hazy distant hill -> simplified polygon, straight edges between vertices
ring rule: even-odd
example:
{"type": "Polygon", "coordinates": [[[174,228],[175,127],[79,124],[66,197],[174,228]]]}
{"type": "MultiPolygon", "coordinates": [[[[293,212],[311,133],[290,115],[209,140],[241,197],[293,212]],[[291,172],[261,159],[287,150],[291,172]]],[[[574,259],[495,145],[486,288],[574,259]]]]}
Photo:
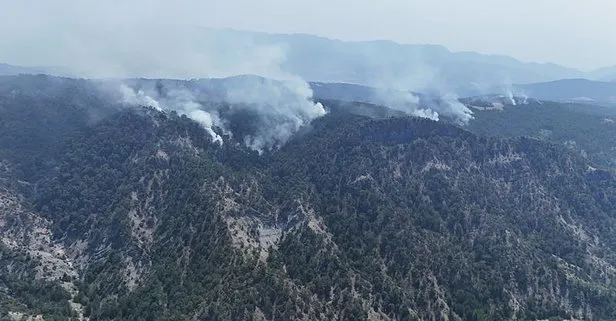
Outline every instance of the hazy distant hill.
{"type": "Polygon", "coordinates": [[[342,82],[382,86],[403,86],[418,90],[426,86],[454,89],[461,87],[508,83],[529,83],[584,76],[584,72],[552,64],[524,63],[510,57],[497,55],[487,55],[471,52],[452,52],[442,46],[430,45],[404,45],[389,41],[347,42],[303,34],[292,35],[253,33],[225,30],[216,32],[225,33],[226,38],[254,38],[260,43],[284,45],[287,49],[284,68],[290,72],[301,76],[307,80],[327,82],[342,82]]]}
{"type": "MultiPolygon", "coordinates": [[[[347,83],[369,86],[422,92],[435,91],[446,94],[455,92],[459,96],[469,96],[499,93],[515,84],[525,85],[518,87],[540,98],[557,100],[588,97],[595,101],[609,101],[612,95],[614,84],[594,83],[582,79],[593,79],[609,81],[616,79],[616,67],[604,68],[589,73],[553,64],[526,63],[504,55],[488,55],[471,52],[452,52],[445,47],[434,45],[400,44],[385,40],[356,42],[343,41],[304,34],[278,34],[199,28],[178,27],[172,30],[147,29],[134,31],[130,35],[118,34],[112,32],[101,34],[97,40],[112,47],[119,46],[134,39],[146,39],[154,33],[167,40],[164,44],[171,48],[187,46],[190,52],[207,57],[206,61],[189,61],[187,66],[179,66],[172,77],[182,78],[184,68],[197,72],[187,78],[199,78],[216,69],[216,75],[224,76],[255,73],[270,77],[280,73],[278,69],[312,82],[347,83]],[[258,59],[258,65],[244,68],[237,67],[239,61],[249,62],[258,59]],[[207,64],[210,59],[213,67],[204,69],[201,63],[207,64]],[[171,35],[181,34],[182,38],[176,41],[171,35]],[[563,79],[576,79],[559,82],[563,79]]],[[[110,61],[126,70],[128,76],[161,78],[158,62],[144,58],[147,52],[159,52],[166,48],[144,47],[144,54],[125,57],[124,53],[108,52],[110,61]]],[[[0,64],[0,75],[13,75],[21,73],[46,73],[65,76],[73,75],[69,70],[71,65],[60,68],[31,68],[0,64]]],[[[76,69],[84,68],[92,72],[109,69],[96,66],[71,66],[76,69]]],[[[92,38],[82,39],[87,46],[92,38]]],[[[61,49],[55,53],[60,55],[61,49]]]]}
{"type": "MultiPolygon", "coordinates": [[[[526,63],[504,55],[489,55],[472,52],[453,52],[440,45],[403,44],[382,40],[355,42],[344,41],[304,34],[275,34],[194,27],[175,27],[177,28],[132,30],[130,34],[121,34],[111,31],[100,34],[96,40],[111,48],[156,35],[165,40],[160,47],[143,45],[144,54],[128,55],[111,50],[103,53],[108,56],[110,65],[117,65],[127,73],[120,76],[180,77],[186,69],[198,72],[189,77],[213,76],[209,72],[221,77],[262,71],[267,77],[269,72],[280,67],[286,72],[299,76],[307,81],[352,83],[371,86],[422,91],[430,88],[462,95],[469,92],[488,93],[492,87],[553,81],[563,79],[585,78],[610,81],[616,78],[615,67],[601,69],[589,73],[555,64],[526,63]],[[169,71],[172,75],[161,75],[157,61],[145,58],[147,52],[161,52],[168,48],[184,48],[191,53],[209,58],[202,61],[178,61],[178,70],[169,71]],[[263,59],[255,70],[236,69],[239,61],[250,61],[263,59]],[[200,65],[212,63],[212,68],[205,68],[200,65]],[[178,40],[172,35],[183,35],[178,40]]],[[[94,66],[101,62],[93,61],[87,66],[60,66],[64,68],[25,68],[0,64],[0,75],[44,72],[65,76],[73,75],[68,71],[73,67],[77,75],[83,69],[93,72],[110,69],[94,66]]],[[[86,32],[76,32],[75,36],[86,45],[91,44],[92,39],[85,36],[86,32]]],[[[63,55],[63,44],[58,44],[58,49],[50,48],[57,55],[63,55]]]]}
{"type": "Polygon", "coordinates": [[[464,128],[480,135],[507,137],[529,136],[562,144],[589,160],[595,166],[616,168],[616,108],[605,107],[583,104],[564,103],[545,101],[531,101],[527,104],[506,105],[501,109],[482,110],[481,108],[474,108],[474,118],[464,128]]]}
{"type": "MultiPolygon", "coordinates": [[[[554,101],[584,103],[602,105],[612,105],[616,104],[616,82],[595,81],[586,79],[565,79],[556,81],[528,84],[523,84],[508,86],[495,86],[481,91],[475,90],[459,90],[458,96],[463,97],[493,95],[514,95],[520,97],[524,96],[541,100],[549,100],[554,101]]],[[[358,101],[379,104],[386,104],[387,102],[383,94],[377,89],[373,87],[343,83],[311,83],[316,98],[323,99],[336,99],[346,101],[358,101]]]]}
{"type": "Polygon", "coordinates": [[[23,74],[33,74],[42,73],[49,72],[41,68],[33,68],[17,66],[7,64],[3,63],[0,63],[0,76],[14,75],[23,74]]]}
{"type": "MultiPolygon", "coordinates": [[[[250,61],[263,58],[265,65],[271,63],[277,67],[279,59],[283,70],[309,81],[356,83],[366,85],[414,89],[437,88],[454,92],[462,88],[487,88],[491,85],[540,82],[568,78],[586,77],[581,71],[553,64],[525,63],[510,57],[499,55],[487,55],[471,52],[452,52],[444,47],[436,45],[399,44],[391,41],[348,42],[303,34],[274,34],[190,27],[176,27],[176,28],[133,30],[128,34],[109,32],[98,34],[96,41],[84,31],[75,31],[75,37],[85,45],[104,43],[106,48],[114,48],[156,35],[163,40],[161,47],[143,45],[143,54],[131,55],[109,49],[104,53],[108,59],[107,64],[121,66],[127,72],[124,76],[141,76],[152,75],[174,77],[181,72],[172,75],[161,75],[156,61],[143,56],[148,52],[161,52],[169,48],[184,48],[197,56],[204,55],[208,58],[203,61],[190,61],[186,68],[212,72],[199,66],[211,60],[221,73],[216,76],[231,76],[224,72],[237,67],[237,61],[250,61]],[[280,56],[277,50],[269,51],[270,45],[283,50],[280,56]],[[261,50],[253,56],[249,53],[261,50]]],[[[91,66],[101,63],[94,60],[86,66],[71,66],[78,70],[85,69],[91,71],[99,70],[98,66],[91,66]]],[[[64,55],[66,44],[58,44],[57,48],[48,49],[57,55],[64,55]]],[[[250,73],[246,69],[238,73],[250,73]]],[[[56,64],[61,62],[48,62],[56,64]]]]}
{"type": "Polygon", "coordinates": [[[616,104],[616,82],[611,82],[595,81],[584,79],[567,79],[556,81],[515,86],[523,91],[526,95],[540,99],[550,100],[567,101],[587,102],[591,103],[612,104],[616,104]]]}
{"type": "Polygon", "coordinates": [[[593,79],[601,80],[606,81],[616,81],[616,66],[611,66],[613,67],[608,67],[599,69],[591,73],[593,79]]]}

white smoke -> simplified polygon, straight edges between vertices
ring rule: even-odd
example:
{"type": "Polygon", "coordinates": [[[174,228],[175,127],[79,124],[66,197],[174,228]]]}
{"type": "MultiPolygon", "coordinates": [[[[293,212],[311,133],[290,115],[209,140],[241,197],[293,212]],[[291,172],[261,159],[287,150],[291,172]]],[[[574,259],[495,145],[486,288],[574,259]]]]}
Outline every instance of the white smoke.
{"type": "MultiPolygon", "coordinates": [[[[259,127],[247,137],[236,137],[244,140],[249,147],[259,152],[281,146],[297,131],[314,119],[326,114],[322,104],[313,102],[313,94],[309,85],[302,79],[281,69],[286,57],[286,47],[275,43],[263,43],[245,34],[224,30],[154,25],[136,25],[128,29],[88,27],[77,29],[68,29],[58,35],[56,43],[48,56],[55,57],[71,57],[71,60],[57,60],[52,63],[69,71],[69,76],[119,79],[134,78],[165,79],[191,79],[231,77],[243,75],[254,75],[271,79],[267,81],[258,81],[248,76],[245,81],[228,81],[218,90],[223,99],[232,104],[241,105],[243,110],[257,115],[253,125],[259,127]]],[[[175,111],[196,121],[203,126],[216,142],[223,143],[223,137],[216,133],[216,128],[231,136],[228,121],[221,116],[220,111],[203,103],[215,97],[196,97],[195,89],[172,85],[163,96],[154,88],[124,85],[117,88],[124,104],[149,106],[160,111],[175,111]]]]}
{"type": "Polygon", "coordinates": [[[207,111],[201,103],[196,103],[193,95],[190,91],[181,89],[179,90],[173,90],[168,93],[168,98],[167,98],[169,109],[174,110],[181,115],[185,115],[200,124],[212,137],[213,141],[222,144],[223,140],[221,136],[216,133],[213,128],[215,126],[226,132],[226,127],[220,119],[216,111],[207,111]]]}
{"type": "Polygon", "coordinates": [[[159,111],[163,110],[160,105],[158,101],[147,95],[141,90],[135,91],[126,85],[122,84],[119,88],[120,92],[122,96],[122,101],[126,104],[131,105],[135,105],[146,106],[151,107],[159,111]]]}
{"type": "Polygon", "coordinates": [[[513,86],[509,86],[502,89],[504,93],[504,98],[506,98],[508,103],[509,103],[513,106],[516,106],[520,104],[522,105],[526,105],[528,104],[528,100],[529,98],[523,90],[516,88],[513,87],[513,86]]]}
{"type": "Polygon", "coordinates": [[[506,94],[509,101],[513,106],[516,106],[517,104],[514,96],[513,93],[512,89],[508,88],[507,90],[506,88],[506,94]]]}
{"type": "Polygon", "coordinates": [[[220,120],[218,116],[215,112],[209,112],[199,103],[195,102],[194,97],[188,90],[172,90],[166,98],[159,97],[157,93],[151,91],[147,93],[142,89],[136,91],[125,84],[121,84],[119,88],[122,98],[124,104],[135,106],[147,106],[163,112],[174,111],[181,115],[185,115],[203,126],[212,138],[213,142],[223,144],[223,138],[213,130],[214,126],[224,130],[224,125],[220,120]]]}
{"type": "Polygon", "coordinates": [[[255,133],[244,137],[244,141],[248,147],[261,153],[265,150],[279,147],[290,139],[292,135],[315,118],[325,115],[326,111],[322,104],[313,102],[312,98],[313,92],[309,85],[304,81],[296,77],[289,77],[283,80],[276,80],[267,78],[249,77],[244,77],[237,83],[225,87],[225,101],[232,103],[232,108],[243,109],[257,114],[259,126],[255,133]]]}
{"type": "Polygon", "coordinates": [[[214,121],[212,115],[209,113],[199,109],[195,109],[186,114],[188,117],[196,121],[204,127],[212,137],[214,142],[222,144],[223,142],[222,137],[214,132],[212,128],[214,121]]]}
{"type": "Polygon", "coordinates": [[[459,102],[456,95],[451,93],[445,80],[441,78],[442,72],[428,62],[429,58],[418,52],[414,57],[401,57],[401,62],[409,59],[413,60],[411,65],[403,63],[393,64],[380,61],[387,54],[379,54],[379,49],[375,47],[375,55],[364,57],[373,64],[382,67],[379,74],[373,75],[371,85],[376,87],[376,100],[390,108],[400,111],[412,116],[427,118],[437,121],[444,116],[456,122],[465,124],[473,118],[471,110],[459,102]],[[440,98],[440,103],[427,103],[412,92],[431,92],[433,96],[440,98]],[[396,70],[396,66],[403,67],[396,70]]]}
{"type": "Polygon", "coordinates": [[[501,89],[505,97],[511,105],[516,106],[519,104],[526,105],[528,104],[528,100],[529,98],[526,94],[523,89],[513,85],[509,78],[506,78],[501,85],[501,89]]]}
{"type": "Polygon", "coordinates": [[[522,91],[520,94],[520,95],[523,99],[522,103],[523,105],[527,105],[528,104],[528,100],[529,98],[527,94],[526,96],[526,93],[522,91]]]}
{"type": "MultiPolygon", "coordinates": [[[[109,21],[82,21],[76,26],[70,22],[64,23],[59,19],[34,25],[23,33],[24,40],[12,45],[19,49],[19,43],[43,44],[39,39],[53,39],[53,46],[45,46],[44,54],[36,54],[30,64],[56,67],[66,72],[62,76],[101,79],[115,79],[104,84],[107,91],[110,83],[121,83],[123,79],[177,79],[181,80],[230,77],[244,75],[255,75],[279,81],[263,82],[229,82],[219,89],[230,103],[243,105],[243,110],[257,115],[253,126],[259,127],[246,137],[233,137],[239,140],[245,140],[249,147],[260,152],[281,146],[300,128],[326,112],[323,106],[313,101],[311,87],[300,78],[283,70],[288,48],[278,42],[265,40],[253,34],[183,25],[166,25],[158,19],[140,19],[131,17],[130,22],[116,23],[111,22],[114,15],[122,13],[112,10],[109,21]],[[50,30],[54,30],[53,35],[46,36],[50,30]]],[[[224,138],[217,134],[217,128],[223,131],[230,131],[228,121],[220,110],[205,105],[212,97],[198,97],[195,88],[172,87],[163,96],[154,88],[128,85],[136,81],[124,80],[125,85],[115,89],[114,95],[120,94],[124,104],[149,106],[162,111],[176,111],[200,123],[209,133],[214,141],[221,142],[224,138]]],[[[43,50],[27,50],[34,54],[43,50]]]]}
{"type": "Polygon", "coordinates": [[[444,102],[444,106],[440,109],[441,115],[445,115],[453,119],[457,122],[461,124],[466,124],[473,119],[473,114],[471,110],[466,106],[459,101],[459,97],[455,94],[449,93],[442,96],[444,102]]]}
{"type": "Polygon", "coordinates": [[[220,82],[214,90],[217,97],[211,97],[206,88],[189,86],[190,82],[161,81],[154,85],[154,81],[143,80],[139,85],[143,88],[134,89],[125,84],[120,85],[122,103],[129,105],[149,106],[165,112],[174,111],[181,115],[185,115],[203,126],[215,142],[223,144],[223,137],[217,133],[216,129],[220,130],[224,135],[242,140],[245,145],[261,154],[266,150],[278,148],[288,141],[301,128],[309,124],[313,119],[325,115],[326,111],[322,104],[312,102],[312,91],[307,83],[297,78],[280,81],[254,76],[244,76],[224,79],[202,80],[197,82],[207,83],[220,82]],[[242,124],[251,128],[242,137],[231,131],[233,115],[244,114],[250,117],[248,125],[242,124]],[[207,91],[199,96],[200,89],[207,91]]]}
{"type": "Polygon", "coordinates": [[[422,101],[422,99],[408,90],[376,89],[377,97],[377,102],[385,105],[390,108],[403,112],[408,115],[425,118],[438,121],[444,116],[459,124],[466,124],[473,119],[473,114],[471,110],[459,101],[456,94],[449,92],[442,93],[438,92],[431,95],[435,96],[427,101],[422,101]]]}
{"type": "Polygon", "coordinates": [[[428,118],[437,121],[439,120],[439,114],[435,111],[429,108],[420,108],[420,98],[408,90],[396,90],[389,88],[376,88],[375,92],[377,96],[377,103],[381,103],[392,109],[400,111],[408,115],[425,118],[428,118]]]}
{"type": "MultiPolygon", "coordinates": [[[[283,145],[297,129],[325,113],[324,107],[313,101],[310,86],[300,78],[284,70],[287,49],[284,44],[273,43],[273,38],[263,37],[256,34],[193,27],[164,25],[157,21],[137,21],[130,25],[114,24],[84,23],[75,28],[72,24],[47,26],[41,26],[42,30],[31,29],[27,39],[34,39],[53,26],[54,34],[54,46],[49,46],[36,64],[56,66],[68,71],[68,75],[89,78],[135,78],[140,77],[154,79],[165,78],[182,79],[217,78],[244,75],[256,75],[279,81],[257,84],[247,82],[233,83],[223,89],[225,98],[231,102],[241,104],[249,111],[257,113],[261,128],[243,139],[251,148],[261,151],[283,145]]],[[[420,92],[425,88],[436,89],[440,92],[449,92],[439,70],[430,65],[430,58],[421,53],[416,56],[400,56],[387,63],[380,62],[383,56],[387,57],[387,46],[375,42],[373,49],[362,53],[365,66],[358,64],[358,74],[363,70],[381,70],[370,77],[375,80],[368,85],[386,89],[380,95],[386,105],[412,115],[437,120],[445,116],[463,122],[472,117],[469,109],[455,100],[445,100],[448,104],[422,105],[411,91],[420,92]],[[404,61],[414,61],[410,66],[404,61]]],[[[227,128],[223,115],[217,110],[210,110],[202,105],[203,100],[178,98],[176,103],[167,97],[163,102],[155,94],[136,88],[133,93],[123,93],[126,103],[134,105],[148,105],[161,110],[175,110],[198,121],[213,135],[214,127],[227,128]]],[[[218,142],[220,137],[212,136],[218,142]]]]}

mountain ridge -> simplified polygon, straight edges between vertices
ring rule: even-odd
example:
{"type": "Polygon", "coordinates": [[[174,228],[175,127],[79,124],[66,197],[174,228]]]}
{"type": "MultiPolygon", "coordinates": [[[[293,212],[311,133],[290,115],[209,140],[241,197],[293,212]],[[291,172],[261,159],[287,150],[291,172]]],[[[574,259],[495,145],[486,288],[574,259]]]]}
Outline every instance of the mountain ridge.
{"type": "Polygon", "coordinates": [[[609,66],[611,67],[606,67],[598,69],[592,72],[593,76],[599,80],[606,81],[616,81],[616,66],[609,66]]]}
{"type": "Polygon", "coordinates": [[[2,136],[0,183],[14,194],[22,194],[22,201],[0,208],[4,217],[22,217],[22,208],[45,221],[50,244],[65,250],[60,262],[73,264],[75,274],[57,275],[43,254],[27,259],[32,250],[20,231],[42,227],[27,221],[1,225],[2,242],[15,241],[14,255],[0,247],[4,261],[27,271],[48,270],[39,278],[0,268],[2,279],[17,280],[3,285],[10,299],[9,311],[0,313],[66,320],[82,315],[92,320],[472,320],[520,320],[567,319],[610,320],[616,317],[616,289],[612,281],[616,275],[616,177],[610,171],[594,168],[583,156],[558,144],[531,137],[496,138],[474,134],[451,124],[415,117],[394,117],[380,106],[328,101],[330,113],[315,119],[280,148],[258,154],[237,141],[216,142],[203,126],[184,115],[142,106],[121,108],[98,96],[88,81],[37,77],[34,86],[22,78],[19,94],[12,93],[13,87],[0,87],[0,129],[7,133],[17,129],[53,139],[32,145],[28,135],[2,136]],[[29,166],[17,166],[25,159],[35,159],[29,166]],[[36,117],[46,121],[47,126],[37,126],[36,117]],[[90,120],[92,108],[101,117],[90,120]],[[38,292],[49,284],[55,291],[38,292]]]}
{"type": "MultiPolygon", "coordinates": [[[[375,86],[402,87],[414,90],[437,89],[456,92],[464,89],[485,88],[496,85],[543,82],[559,79],[585,77],[592,78],[593,73],[588,73],[551,63],[524,62],[504,55],[484,54],[466,51],[454,52],[441,45],[425,45],[403,44],[388,40],[360,41],[352,42],[305,34],[274,34],[234,30],[176,26],[161,30],[154,29],[134,30],[136,34],[151,32],[169,34],[171,30],[194,40],[196,53],[209,53],[208,48],[214,46],[220,46],[222,52],[242,49],[250,51],[252,47],[245,48],[240,46],[250,43],[258,49],[278,48],[282,57],[273,57],[273,63],[285,72],[302,78],[307,81],[324,82],[344,82],[375,86]],[[204,41],[209,47],[202,48],[196,45],[204,41]]],[[[76,76],[54,68],[46,72],[63,75],[76,76]]],[[[110,32],[99,35],[104,39],[120,36],[110,32]]],[[[147,74],[146,69],[141,69],[134,75],[147,74]]],[[[212,54],[214,61],[222,57],[212,54]]],[[[98,75],[85,75],[90,78],[98,75]]]]}

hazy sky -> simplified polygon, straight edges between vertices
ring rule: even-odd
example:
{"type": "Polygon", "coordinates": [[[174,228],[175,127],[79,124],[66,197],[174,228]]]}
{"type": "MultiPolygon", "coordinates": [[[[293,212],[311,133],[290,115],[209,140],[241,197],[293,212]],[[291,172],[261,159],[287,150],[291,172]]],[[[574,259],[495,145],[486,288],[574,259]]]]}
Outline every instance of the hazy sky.
{"type": "MultiPolygon", "coordinates": [[[[484,53],[507,54],[524,61],[553,62],[586,70],[606,66],[616,65],[616,38],[612,35],[616,27],[616,0],[520,0],[512,1],[490,0],[382,0],[378,1],[356,0],[167,0],[110,0],[106,1],[72,0],[0,0],[0,35],[3,42],[0,58],[17,61],[21,53],[10,50],[16,42],[22,50],[34,41],[53,47],[57,24],[73,25],[88,24],[103,27],[127,27],[131,24],[148,23],[175,24],[191,24],[212,27],[228,27],[237,29],[287,33],[300,32],[348,40],[388,39],[403,43],[419,43],[442,44],[455,51],[470,50],[484,53]]],[[[37,45],[32,50],[42,50],[37,45]]]]}

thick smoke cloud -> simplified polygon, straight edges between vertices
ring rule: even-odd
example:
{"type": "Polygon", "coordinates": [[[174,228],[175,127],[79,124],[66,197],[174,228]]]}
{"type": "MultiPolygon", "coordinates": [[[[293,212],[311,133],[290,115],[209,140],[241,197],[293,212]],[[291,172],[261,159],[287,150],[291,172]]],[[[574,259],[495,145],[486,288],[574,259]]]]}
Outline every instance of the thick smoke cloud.
{"type": "Polygon", "coordinates": [[[54,49],[58,55],[73,57],[71,61],[61,66],[67,76],[113,79],[105,83],[108,91],[109,84],[115,84],[124,104],[149,106],[161,111],[175,111],[196,121],[204,127],[216,142],[223,143],[223,138],[215,129],[233,137],[230,121],[221,115],[221,111],[207,101],[224,101],[231,104],[232,111],[226,111],[225,117],[241,112],[252,115],[251,125],[255,129],[238,138],[243,140],[247,146],[259,152],[281,146],[297,131],[312,120],[325,114],[325,108],[319,103],[313,102],[313,94],[309,85],[300,78],[284,71],[281,66],[285,59],[286,51],[285,45],[257,43],[254,38],[239,33],[199,28],[140,25],[127,29],[83,28],[62,33],[54,49]],[[218,77],[231,77],[240,75],[256,75],[261,77],[242,77],[222,82],[218,88],[198,97],[199,86],[186,87],[189,82],[167,82],[164,96],[153,86],[130,86],[120,80],[131,78],[166,79],[196,79],[218,77]]]}
{"type": "Polygon", "coordinates": [[[123,103],[134,106],[146,106],[151,107],[159,111],[175,111],[192,119],[204,127],[211,137],[213,141],[222,144],[223,140],[221,136],[213,130],[214,125],[226,132],[224,124],[219,117],[215,109],[207,111],[202,104],[196,102],[195,98],[191,92],[184,88],[174,88],[167,93],[164,97],[151,87],[150,90],[142,89],[134,89],[124,84],[120,84],[121,99],[123,103]]]}
{"type": "Polygon", "coordinates": [[[131,88],[123,84],[119,84],[119,89],[122,96],[122,102],[123,102],[129,105],[142,106],[148,106],[153,108],[159,111],[163,111],[158,101],[150,96],[149,96],[142,90],[135,91],[131,88]]]}
{"type": "Polygon", "coordinates": [[[442,96],[442,98],[444,103],[439,111],[441,115],[449,117],[462,124],[466,124],[473,119],[472,111],[458,100],[459,98],[456,94],[448,93],[442,96]]]}
{"type": "Polygon", "coordinates": [[[429,108],[424,108],[420,107],[420,98],[408,90],[404,90],[400,89],[396,90],[389,88],[375,88],[376,98],[376,102],[384,105],[396,110],[401,111],[408,115],[431,119],[437,121],[439,120],[439,113],[429,108]]]}
{"type": "MultiPolygon", "coordinates": [[[[118,88],[126,104],[151,106],[160,110],[174,110],[193,119],[203,125],[215,141],[223,142],[224,138],[217,133],[216,128],[232,137],[235,129],[228,117],[242,113],[252,115],[253,130],[234,138],[243,140],[247,146],[260,152],[282,145],[301,127],[325,113],[323,106],[313,101],[311,88],[304,80],[284,69],[289,43],[264,41],[259,34],[176,25],[164,25],[160,23],[138,21],[131,24],[107,25],[81,24],[79,28],[70,25],[54,24],[54,45],[50,46],[40,64],[58,67],[65,75],[92,78],[111,78],[115,79],[140,78],[160,79],[164,78],[191,79],[230,77],[241,75],[257,75],[267,79],[246,77],[225,83],[214,96],[222,95],[225,101],[234,105],[231,111],[213,108],[204,102],[214,97],[195,97],[194,88],[175,88],[162,97],[154,88],[139,88],[123,85],[118,88]]],[[[472,118],[471,111],[455,99],[449,99],[452,92],[440,85],[439,73],[418,57],[399,57],[415,61],[411,65],[399,63],[409,68],[392,68],[396,63],[382,61],[381,45],[369,51],[360,63],[378,67],[379,72],[370,76],[374,81],[370,84],[382,89],[379,95],[383,104],[411,115],[438,120],[444,115],[463,124],[472,118]],[[448,98],[432,105],[422,104],[412,91],[419,91],[425,88],[439,88],[439,95],[448,98]]],[[[37,30],[29,30],[36,35],[37,30]]]]}
{"type": "Polygon", "coordinates": [[[301,79],[274,80],[255,76],[240,76],[231,78],[185,81],[163,80],[133,80],[131,86],[124,84],[120,86],[122,94],[121,99],[123,103],[135,106],[148,106],[163,111],[173,111],[190,118],[202,125],[217,143],[224,144],[222,135],[240,140],[248,147],[260,153],[280,146],[290,139],[293,134],[316,118],[325,115],[326,111],[322,104],[312,102],[312,89],[301,79]]]}
{"type": "Polygon", "coordinates": [[[377,88],[375,91],[375,103],[382,104],[396,110],[403,112],[408,115],[430,119],[438,121],[444,116],[454,122],[462,125],[466,124],[473,119],[473,115],[472,111],[458,100],[458,96],[452,92],[431,92],[422,98],[411,91],[407,89],[392,90],[392,89],[377,88]]]}
{"type": "MultiPolygon", "coordinates": [[[[318,103],[313,103],[311,87],[303,80],[284,69],[289,43],[282,42],[274,43],[259,38],[259,34],[194,27],[139,23],[126,28],[107,26],[103,28],[85,24],[80,28],[66,28],[58,34],[56,42],[48,54],[49,64],[61,63],[60,67],[69,76],[122,79],[130,78],[173,79],[193,79],[231,77],[241,75],[256,75],[261,77],[240,77],[232,81],[225,82],[209,97],[195,97],[194,88],[175,88],[163,97],[153,88],[133,88],[125,85],[118,88],[126,104],[151,106],[160,110],[174,110],[193,119],[203,125],[215,141],[223,143],[224,138],[215,132],[217,128],[232,137],[234,129],[227,116],[242,112],[252,115],[253,130],[234,138],[243,140],[247,146],[260,152],[281,146],[300,128],[316,118],[325,114],[325,109],[318,103]],[[225,113],[204,103],[215,98],[231,103],[233,111],[225,113]]],[[[409,69],[392,69],[392,64],[381,62],[380,47],[376,47],[372,54],[364,57],[364,63],[384,67],[373,77],[381,103],[410,115],[438,120],[442,115],[464,124],[472,117],[471,112],[455,99],[441,100],[440,104],[423,105],[411,91],[439,87],[438,72],[416,57],[407,57],[416,60],[409,69]]],[[[451,97],[450,92],[444,92],[444,97],[451,97]]]]}
{"type": "MultiPolygon", "coordinates": [[[[423,50],[416,50],[400,51],[398,45],[385,41],[376,41],[355,45],[356,55],[353,60],[357,65],[351,78],[357,80],[351,82],[374,87],[374,103],[386,105],[390,108],[401,111],[409,115],[437,120],[444,116],[460,123],[467,123],[472,117],[472,111],[455,99],[456,88],[451,88],[440,67],[435,66],[430,53],[423,50]],[[439,104],[428,103],[416,94],[429,92],[431,96],[438,97],[439,104]]],[[[341,65],[348,67],[350,63],[342,60],[341,65]]],[[[335,76],[331,80],[336,81],[335,76]]]]}
{"type": "MultiPolygon", "coordinates": [[[[423,56],[416,54],[412,64],[399,64],[405,68],[393,68],[391,64],[380,63],[382,67],[380,73],[373,77],[372,85],[376,86],[377,101],[389,107],[403,112],[409,115],[437,120],[444,116],[460,124],[466,124],[473,118],[471,110],[459,101],[454,89],[450,89],[446,80],[442,78],[442,74],[439,69],[430,65],[423,56]],[[422,100],[415,92],[423,92],[436,99],[422,100]]],[[[379,59],[384,53],[376,52],[372,55],[365,57],[374,64],[379,64],[379,59]]]]}
{"type": "Polygon", "coordinates": [[[256,119],[260,124],[254,133],[244,138],[246,145],[255,150],[260,151],[272,147],[279,147],[287,141],[296,132],[303,126],[308,124],[311,120],[324,115],[326,112],[322,104],[311,102],[312,90],[306,82],[295,77],[280,81],[269,78],[242,77],[233,85],[226,86],[225,99],[232,107],[257,113],[256,119]]]}

